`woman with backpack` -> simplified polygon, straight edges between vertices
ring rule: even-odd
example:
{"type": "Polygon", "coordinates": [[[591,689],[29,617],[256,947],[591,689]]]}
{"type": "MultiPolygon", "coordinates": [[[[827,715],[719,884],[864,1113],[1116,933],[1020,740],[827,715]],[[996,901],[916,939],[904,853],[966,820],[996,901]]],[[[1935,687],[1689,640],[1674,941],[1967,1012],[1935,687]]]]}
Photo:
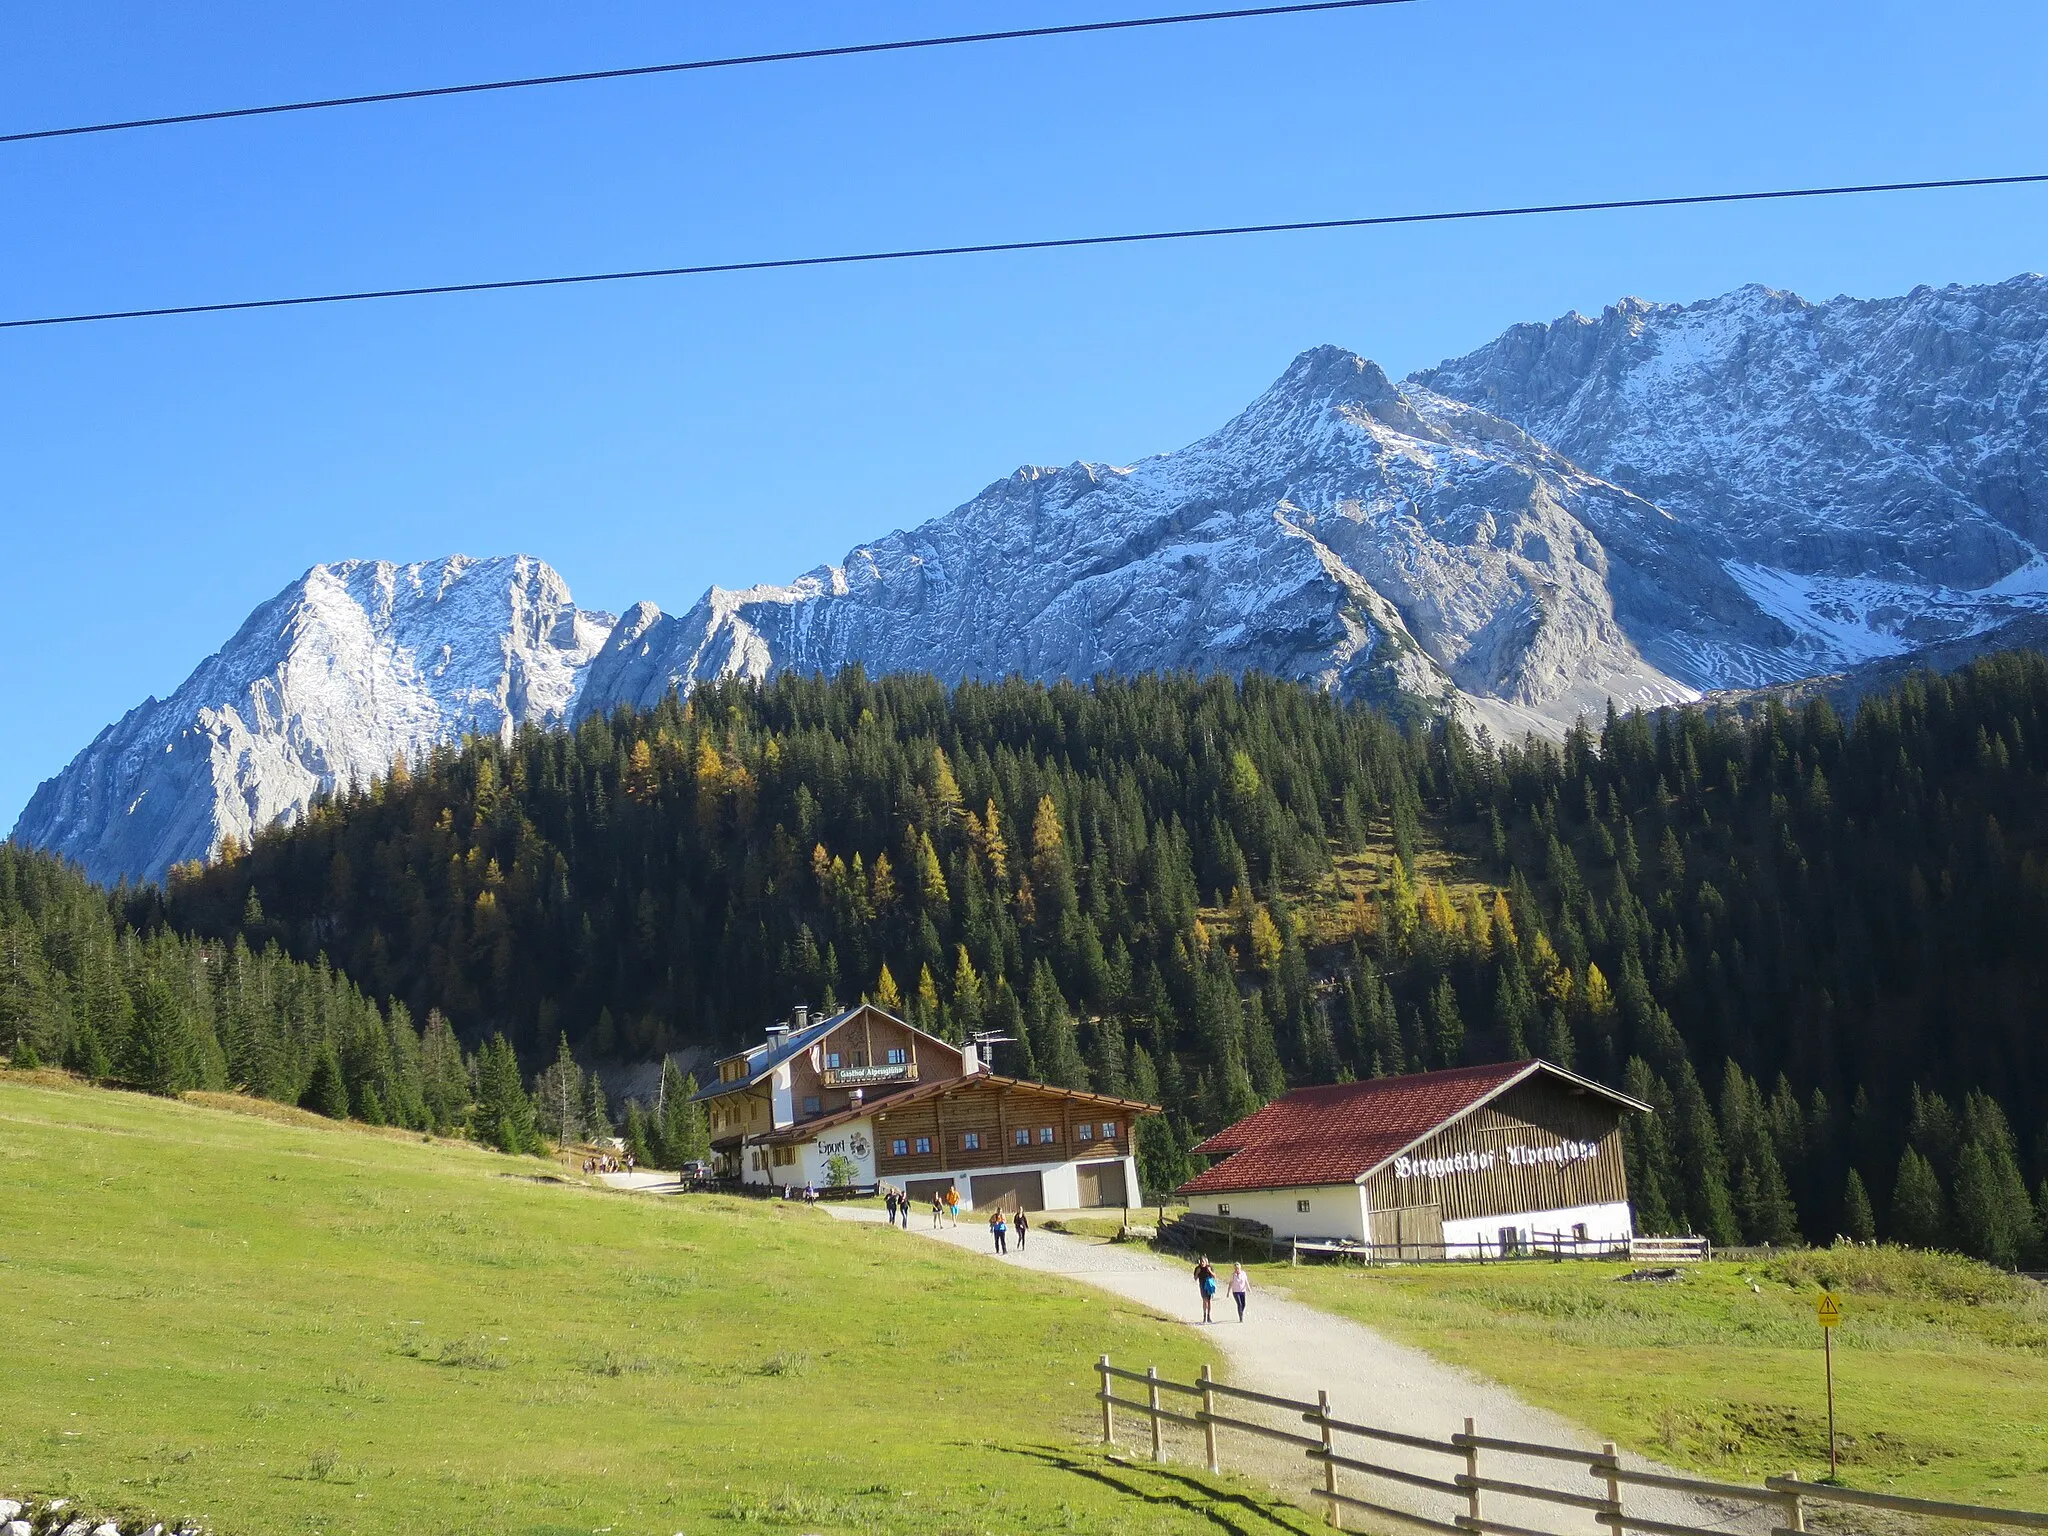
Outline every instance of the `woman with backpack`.
{"type": "Polygon", "coordinates": [[[1194,1276],[1200,1293],[1202,1310],[1202,1321],[1206,1324],[1213,1323],[1212,1306],[1217,1287],[1215,1272],[1206,1256],[1200,1256],[1194,1270],[1194,1276]]]}

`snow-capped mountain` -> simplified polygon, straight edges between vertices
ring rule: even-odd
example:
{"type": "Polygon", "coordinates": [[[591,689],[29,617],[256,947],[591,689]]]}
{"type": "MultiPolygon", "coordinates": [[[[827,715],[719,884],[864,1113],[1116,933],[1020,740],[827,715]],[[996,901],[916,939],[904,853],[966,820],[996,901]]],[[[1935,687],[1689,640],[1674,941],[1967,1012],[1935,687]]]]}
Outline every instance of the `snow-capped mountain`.
{"type": "MultiPolygon", "coordinates": [[[[1573,313],[1547,325],[1519,325],[1477,352],[1415,375],[1414,382],[1504,416],[1586,469],[1651,499],[1699,535],[1755,601],[1795,630],[1818,671],[1986,631],[2044,606],[2048,583],[2048,283],[2035,274],[1984,287],[1920,288],[1900,298],[1819,302],[1756,286],[1683,307],[1625,300],[1593,320],[1573,313]]],[[[1768,665],[1745,677],[1733,668],[1720,682],[1761,684],[1787,675],[1768,665]]]]}
{"type": "Polygon", "coordinates": [[[1998,643],[2037,643],[2048,615],[2048,282],[2028,276],[1992,286],[1818,304],[1757,287],[1681,308],[1626,300],[1602,314],[1515,328],[1481,350],[1394,384],[1375,364],[1334,347],[1308,351],[1238,417],[1189,447],[1132,465],[1021,469],[950,513],[866,545],[787,584],[712,591],[679,616],[643,601],[618,620],[577,610],[559,576],[534,559],[318,567],[263,608],[170,699],[131,711],[35,795],[13,835],[73,856],[99,877],[148,876],[302,811],[311,795],[463,734],[653,702],[700,680],[798,670],[927,670],[946,678],[1254,669],[1372,700],[1458,712],[1499,732],[1558,731],[1585,711],[1677,701],[1923,655],[1950,664],[1998,643]]]}
{"type": "Polygon", "coordinates": [[[852,552],[788,585],[711,591],[687,614],[667,617],[646,604],[630,612],[591,670],[581,709],[653,703],[671,688],[721,676],[763,677],[778,669],[831,670],[856,659],[872,670],[927,669],[949,680],[1017,673],[1041,677],[1172,669],[1263,671],[1369,698],[1462,696],[1478,718],[1517,733],[1617,701],[1649,705],[1695,697],[1695,651],[1710,646],[1744,656],[1784,638],[1681,525],[1656,506],[1584,472],[1506,422],[1422,388],[1394,386],[1376,365],[1333,347],[1304,353],[1258,401],[1217,432],[1185,449],[1123,469],[1091,464],[1020,470],[952,513],[852,552]]]}
{"type": "Polygon", "coordinates": [[[64,854],[100,880],[161,878],[173,863],[209,856],[230,835],[245,843],[260,828],[298,817],[316,792],[363,782],[389,771],[393,762],[472,732],[500,734],[527,720],[560,720],[570,712],[589,660],[613,628],[612,615],[578,611],[561,576],[541,561],[522,556],[478,561],[458,556],[415,565],[354,561],[316,566],[252,614],[233,638],[165,700],[149,699],[107,729],[33,796],[14,829],[14,839],[64,854]]]}

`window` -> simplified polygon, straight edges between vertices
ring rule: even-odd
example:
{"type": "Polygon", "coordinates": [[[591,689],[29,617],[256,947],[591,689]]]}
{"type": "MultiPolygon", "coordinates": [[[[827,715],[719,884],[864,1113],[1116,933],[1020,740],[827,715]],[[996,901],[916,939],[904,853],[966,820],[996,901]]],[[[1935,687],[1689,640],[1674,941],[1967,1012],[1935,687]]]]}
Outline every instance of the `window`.
{"type": "Polygon", "coordinates": [[[1057,1138],[1055,1127],[1048,1125],[1039,1127],[1038,1136],[1038,1142],[1042,1145],[1050,1145],[1055,1143],[1057,1138]]]}
{"type": "Polygon", "coordinates": [[[932,1149],[932,1139],[927,1136],[920,1136],[915,1138],[915,1144],[916,1152],[920,1154],[929,1154],[932,1149]]]}
{"type": "Polygon", "coordinates": [[[1588,1227],[1586,1223],[1574,1223],[1572,1230],[1574,1241],[1582,1243],[1588,1241],[1588,1227]]]}
{"type": "Polygon", "coordinates": [[[963,1132],[961,1140],[962,1149],[970,1151],[979,1150],[981,1146],[981,1140],[980,1133],[976,1131],[963,1132]]]}
{"type": "Polygon", "coordinates": [[[779,1166],[785,1166],[791,1164],[795,1161],[795,1148],[785,1145],[778,1145],[773,1150],[772,1156],[774,1165],[779,1166]]]}
{"type": "Polygon", "coordinates": [[[1105,1140],[1114,1140],[1117,1134],[1117,1123],[1113,1121],[1106,1121],[1101,1123],[1100,1129],[1101,1137],[1105,1140]]]}
{"type": "Polygon", "coordinates": [[[1296,1203],[1296,1208],[1298,1213],[1309,1213],[1311,1206],[1310,1200],[1305,1199],[1298,1199],[1296,1203]]]}
{"type": "Polygon", "coordinates": [[[906,1138],[894,1138],[891,1144],[892,1156],[904,1156],[908,1154],[910,1144],[906,1138]]]}
{"type": "Polygon", "coordinates": [[[825,1064],[828,1069],[839,1069],[842,1064],[842,1057],[839,1051],[827,1051],[825,1055],[825,1064]]]}
{"type": "Polygon", "coordinates": [[[886,1060],[888,1065],[901,1065],[907,1063],[907,1051],[901,1047],[892,1047],[887,1049],[886,1060]]]}
{"type": "Polygon", "coordinates": [[[807,1095],[803,1100],[803,1113],[808,1116],[818,1115],[821,1111],[821,1098],[816,1095],[807,1095]]]}
{"type": "Polygon", "coordinates": [[[848,1056],[848,1064],[853,1067],[863,1067],[867,1064],[864,1051],[855,1050],[850,1052],[848,1056]]]}
{"type": "Polygon", "coordinates": [[[1013,1134],[1014,1144],[1019,1147],[1028,1147],[1031,1143],[1031,1135],[1028,1128],[1018,1128],[1013,1134]]]}
{"type": "Polygon", "coordinates": [[[1230,1207],[1228,1203],[1219,1203],[1217,1209],[1217,1214],[1221,1217],[1228,1217],[1230,1214],[1230,1207]]]}
{"type": "Polygon", "coordinates": [[[1077,1139],[1085,1142],[1093,1139],[1093,1127],[1091,1123],[1083,1122],[1077,1128],[1077,1139]]]}

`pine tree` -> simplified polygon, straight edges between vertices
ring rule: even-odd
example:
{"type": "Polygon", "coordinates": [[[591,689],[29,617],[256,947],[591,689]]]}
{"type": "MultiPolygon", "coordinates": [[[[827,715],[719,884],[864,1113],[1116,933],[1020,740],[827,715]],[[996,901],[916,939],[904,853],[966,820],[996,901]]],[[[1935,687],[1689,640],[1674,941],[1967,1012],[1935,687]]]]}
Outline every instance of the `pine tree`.
{"type": "Polygon", "coordinates": [[[640,1100],[628,1100],[622,1135],[627,1150],[637,1164],[652,1167],[655,1163],[652,1146],[648,1133],[647,1120],[640,1100]]]}
{"type": "Polygon", "coordinates": [[[1843,1208],[1843,1234],[1857,1242],[1866,1244],[1875,1240],[1876,1226],[1872,1205],[1860,1174],[1852,1167],[1847,1174],[1843,1208]]]}
{"type": "Polygon", "coordinates": [[[1915,1148],[1909,1146],[1901,1158],[1892,1198],[1890,1234],[1895,1241],[1916,1247],[1933,1248],[1941,1246],[1946,1238],[1947,1224],[1941,1187],[1932,1164],[1915,1148]]]}

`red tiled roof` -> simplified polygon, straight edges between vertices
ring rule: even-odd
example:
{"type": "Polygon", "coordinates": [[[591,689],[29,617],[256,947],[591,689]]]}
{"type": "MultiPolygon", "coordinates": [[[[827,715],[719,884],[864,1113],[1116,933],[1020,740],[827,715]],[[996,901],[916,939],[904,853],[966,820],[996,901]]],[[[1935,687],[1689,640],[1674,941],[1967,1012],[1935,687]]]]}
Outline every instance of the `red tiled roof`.
{"type": "Polygon", "coordinates": [[[1221,1193],[1354,1182],[1424,1136],[1526,1076],[1545,1071],[1639,1109],[1635,1102],[1542,1061],[1519,1061],[1293,1090],[1194,1147],[1193,1152],[1221,1159],[1176,1191],[1180,1194],[1221,1193]]]}

